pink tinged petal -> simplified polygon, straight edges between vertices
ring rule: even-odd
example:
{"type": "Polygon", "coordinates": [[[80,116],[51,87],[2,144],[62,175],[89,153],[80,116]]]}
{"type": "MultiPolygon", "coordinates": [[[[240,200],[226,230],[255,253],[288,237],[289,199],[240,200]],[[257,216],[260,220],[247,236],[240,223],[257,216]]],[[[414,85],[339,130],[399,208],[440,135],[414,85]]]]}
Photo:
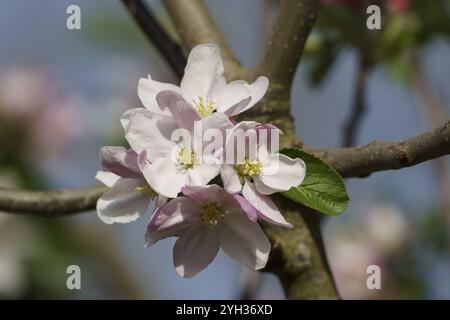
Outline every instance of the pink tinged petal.
{"type": "Polygon", "coordinates": [[[260,227],[257,222],[251,221],[244,213],[228,213],[224,218],[218,227],[220,236],[220,241],[221,247],[226,254],[245,265],[248,268],[256,270],[263,268],[266,264],[269,254],[271,245],[268,239],[260,227]]]}
{"type": "Polygon", "coordinates": [[[249,89],[251,93],[251,100],[244,109],[239,112],[243,112],[248,110],[248,109],[252,108],[255,104],[259,102],[265,94],[266,93],[269,86],[269,81],[267,77],[263,76],[261,76],[256,79],[250,86],[249,84],[249,89]]]}
{"type": "Polygon", "coordinates": [[[222,199],[226,193],[221,187],[215,184],[204,186],[186,186],[182,188],[183,194],[192,199],[198,203],[207,203],[215,201],[218,202],[218,200],[222,199]]]}
{"type": "Polygon", "coordinates": [[[145,234],[147,246],[152,246],[158,241],[165,238],[178,235],[180,231],[192,225],[193,223],[198,222],[198,203],[186,197],[179,197],[170,201],[163,206],[157,209],[153,215],[147,228],[146,235],[145,234]]]}
{"type": "Polygon", "coordinates": [[[232,193],[237,193],[241,192],[242,188],[242,185],[238,175],[235,171],[232,165],[222,165],[220,173],[222,182],[223,182],[224,188],[227,192],[232,193]]]}
{"type": "Polygon", "coordinates": [[[146,163],[140,167],[141,170],[145,178],[149,184],[157,193],[170,198],[176,198],[182,187],[189,183],[189,177],[187,171],[182,168],[170,158],[159,158],[151,163],[146,163]]]}
{"type": "Polygon", "coordinates": [[[223,74],[224,70],[219,47],[214,44],[201,44],[193,48],[190,52],[185,70],[185,73],[180,85],[182,93],[186,100],[190,103],[197,101],[199,97],[208,98],[208,94],[215,84],[223,74]]]}
{"type": "Polygon", "coordinates": [[[173,119],[153,113],[148,110],[141,109],[141,110],[133,114],[125,131],[125,136],[131,147],[139,154],[143,151],[147,151],[149,159],[170,155],[174,144],[171,140],[171,137],[174,130],[178,128],[177,124],[173,119]]]}
{"type": "Polygon", "coordinates": [[[255,186],[250,183],[246,182],[243,188],[242,193],[246,200],[253,205],[258,212],[258,216],[262,219],[274,224],[290,228],[292,228],[291,224],[287,222],[279,210],[273,202],[269,197],[259,193],[256,189],[255,186]]]}
{"type": "Polygon", "coordinates": [[[95,177],[98,180],[108,187],[112,188],[111,187],[121,178],[119,176],[111,172],[107,171],[98,171],[95,177]]]}
{"type": "Polygon", "coordinates": [[[204,186],[218,175],[219,175],[220,167],[219,165],[200,164],[192,166],[193,168],[186,170],[189,178],[187,185],[196,186],[204,186]]]}
{"type": "Polygon", "coordinates": [[[156,100],[159,106],[163,110],[168,110],[170,115],[173,116],[174,120],[180,128],[184,128],[190,130],[193,128],[194,122],[201,119],[197,112],[197,110],[189,103],[178,93],[173,91],[162,91],[156,95],[156,100]]]}
{"type": "MultiPolygon", "coordinates": [[[[259,177],[260,182],[269,188],[275,190],[277,192],[288,191],[292,187],[296,187],[300,185],[304,179],[306,172],[306,164],[299,158],[294,159],[282,154],[274,154],[270,156],[270,164],[264,167],[259,177]]],[[[260,192],[265,193],[265,190],[261,188],[260,192]]]]}
{"type": "Polygon", "coordinates": [[[152,80],[151,76],[149,74],[147,78],[140,78],[138,86],[138,95],[141,101],[145,108],[154,112],[165,115],[170,115],[170,111],[162,109],[157,105],[156,97],[158,93],[164,90],[170,90],[174,92],[180,93],[181,91],[179,87],[175,85],[167,83],[164,83],[152,80]]]}
{"type": "Polygon", "coordinates": [[[208,97],[211,101],[216,102],[222,92],[226,86],[227,84],[225,77],[221,76],[217,77],[212,86],[208,94],[208,97]]]}
{"type": "Polygon", "coordinates": [[[134,108],[126,111],[122,116],[120,120],[122,126],[125,131],[128,126],[130,121],[130,120],[136,112],[138,112],[144,110],[143,108],[134,108]]]}
{"type": "Polygon", "coordinates": [[[215,101],[216,107],[218,112],[226,113],[227,115],[232,116],[238,114],[240,110],[244,109],[247,106],[251,99],[251,93],[249,89],[247,82],[240,80],[236,80],[229,83],[225,86],[217,100],[215,101]]]}
{"type": "Polygon", "coordinates": [[[102,195],[97,202],[97,212],[99,217],[103,222],[108,224],[117,223],[128,223],[134,221],[145,213],[152,199],[147,195],[135,191],[135,188],[140,185],[141,182],[133,179],[121,178],[114,184],[110,190],[102,195]]]}
{"type": "Polygon", "coordinates": [[[142,174],[139,169],[138,164],[137,156],[136,152],[131,149],[127,149],[123,147],[115,147],[105,146],[100,149],[100,157],[101,163],[103,170],[112,172],[122,177],[127,178],[131,178],[139,180],[142,179],[142,174]]]}
{"type": "Polygon", "coordinates": [[[179,238],[176,242],[173,251],[173,258],[174,266],[178,274],[183,277],[188,278],[192,277],[204,269],[213,261],[217,254],[220,247],[219,236],[216,230],[211,229],[199,224],[198,224],[185,230],[181,233],[179,238]]]}
{"type": "Polygon", "coordinates": [[[247,215],[249,219],[256,222],[257,220],[258,213],[257,211],[246,199],[239,195],[235,194],[233,194],[233,196],[238,203],[240,207],[247,215]]]}

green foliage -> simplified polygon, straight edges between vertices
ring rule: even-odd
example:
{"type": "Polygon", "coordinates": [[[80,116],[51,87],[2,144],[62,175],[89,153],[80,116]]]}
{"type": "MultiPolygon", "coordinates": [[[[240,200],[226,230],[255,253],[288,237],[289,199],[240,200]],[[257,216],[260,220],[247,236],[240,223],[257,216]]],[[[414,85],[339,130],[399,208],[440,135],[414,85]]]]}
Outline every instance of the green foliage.
{"type": "Polygon", "coordinates": [[[292,188],[288,191],[281,194],[299,203],[329,215],[337,215],[341,213],[347,208],[349,200],[344,182],[342,178],[334,169],[317,157],[302,150],[292,148],[288,149],[283,149],[279,152],[293,158],[301,158],[306,164],[306,177],[300,186],[292,188]]]}

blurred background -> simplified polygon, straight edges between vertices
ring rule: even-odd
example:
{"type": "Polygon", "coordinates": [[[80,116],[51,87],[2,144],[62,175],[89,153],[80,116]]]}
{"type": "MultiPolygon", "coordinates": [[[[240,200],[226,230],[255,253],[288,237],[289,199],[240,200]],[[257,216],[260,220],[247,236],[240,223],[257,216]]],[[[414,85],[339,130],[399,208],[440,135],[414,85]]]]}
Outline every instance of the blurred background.
{"type": "MultiPolygon", "coordinates": [[[[137,80],[150,74],[159,81],[176,82],[175,76],[159,54],[146,39],[119,1],[83,0],[44,0],[36,1],[17,0],[0,2],[0,186],[14,188],[53,188],[82,186],[95,183],[94,175],[99,168],[98,151],[102,145],[125,145],[118,117],[129,108],[141,106],[137,96],[137,80]],[[66,25],[66,9],[71,3],[81,7],[81,30],[67,30],[66,25]]],[[[397,140],[418,134],[448,119],[450,103],[450,0],[396,0],[376,1],[354,0],[323,0],[317,24],[307,44],[305,56],[297,73],[292,93],[292,103],[298,134],[308,144],[320,147],[370,143],[374,139],[397,140]],[[369,3],[382,7],[382,30],[375,31],[366,29],[366,9],[369,3]],[[352,136],[348,124],[356,104],[362,110],[359,130],[352,136]]],[[[0,298],[77,298],[200,299],[231,299],[245,297],[255,299],[283,299],[284,295],[277,279],[272,274],[248,272],[221,252],[212,265],[193,279],[181,279],[172,268],[172,239],[161,242],[151,249],[144,248],[144,233],[149,216],[127,225],[104,225],[92,212],[69,217],[49,219],[0,213],[0,298]],[[82,274],[81,290],[68,291],[66,268],[74,264],[80,266],[82,274]]],[[[343,215],[325,219],[323,223],[326,248],[339,291],[344,299],[406,299],[411,298],[450,299],[450,163],[447,157],[399,171],[377,173],[366,179],[346,180],[351,204],[343,215]],[[368,290],[366,268],[372,264],[381,266],[382,290],[368,290]]],[[[243,65],[254,66],[262,50],[277,8],[277,0],[208,0],[206,5],[243,65]]],[[[147,1],[167,30],[175,36],[174,28],[159,1],[147,1]]]]}

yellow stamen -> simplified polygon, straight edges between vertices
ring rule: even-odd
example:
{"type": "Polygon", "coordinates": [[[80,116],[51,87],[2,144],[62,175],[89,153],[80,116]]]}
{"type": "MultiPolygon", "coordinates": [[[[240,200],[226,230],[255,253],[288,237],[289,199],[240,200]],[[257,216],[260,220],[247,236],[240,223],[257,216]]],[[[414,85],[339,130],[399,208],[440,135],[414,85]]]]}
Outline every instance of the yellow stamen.
{"type": "Polygon", "coordinates": [[[141,185],[134,188],[134,192],[135,191],[139,193],[147,194],[151,199],[155,198],[157,195],[157,193],[147,184],[143,184],[145,185],[141,185]]]}
{"type": "Polygon", "coordinates": [[[214,110],[214,102],[210,100],[209,100],[205,103],[206,102],[202,99],[204,98],[200,96],[198,98],[198,102],[194,101],[193,101],[198,113],[201,118],[204,118],[212,114],[214,110]]]}
{"type": "Polygon", "coordinates": [[[246,158],[243,162],[235,165],[235,169],[238,174],[242,177],[248,177],[259,176],[261,172],[263,165],[261,161],[255,160],[250,160],[246,158]]]}
{"type": "Polygon", "coordinates": [[[194,165],[198,164],[196,158],[195,153],[192,149],[183,147],[178,150],[178,162],[186,169],[191,169],[195,166],[194,165]]]}
{"type": "Polygon", "coordinates": [[[217,202],[213,202],[206,204],[201,207],[199,213],[200,217],[200,221],[210,228],[215,228],[225,215],[225,211],[219,206],[217,202]]]}

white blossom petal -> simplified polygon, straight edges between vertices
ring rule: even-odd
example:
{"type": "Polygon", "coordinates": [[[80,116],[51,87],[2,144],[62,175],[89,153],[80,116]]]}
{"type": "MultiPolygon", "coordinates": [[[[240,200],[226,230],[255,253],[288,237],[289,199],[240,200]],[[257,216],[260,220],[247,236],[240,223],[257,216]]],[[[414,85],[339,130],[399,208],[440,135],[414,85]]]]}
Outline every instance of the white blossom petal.
{"type": "Polygon", "coordinates": [[[287,222],[279,210],[273,202],[269,197],[259,193],[255,188],[253,184],[246,182],[242,190],[242,193],[245,199],[253,205],[258,211],[259,217],[269,222],[282,226],[290,228],[293,226],[287,222]]]}
{"type": "Polygon", "coordinates": [[[198,100],[199,97],[208,98],[208,94],[214,87],[216,82],[219,81],[224,72],[222,60],[220,54],[220,50],[218,46],[214,44],[202,44],[193,48],[190,52],[185,70],[185,73],[180,85],[182,93],[187,102],[191,103],[198,100]]]}
{"type": "Polygon", "coordinates": [[[140,168],[144,176],[148,183],[157,193],[170,198],[176,198],[182,187],[188,183],[189,179],[187,171],[181,168],[178,164],[173,162],[171,158],[159,158],[151,163],[147,163],[140,168]]]}
{"type": "Polygon", "coordinates": [[[241,183],[238,175],[234,169],[232,165],[229,165],[225,164],[223,165],[222,165],[220,173],[222,182],[223,182],[224,188],[227,192],[233,193],[237,193],[241,192],[242,188],[242,184],[241,183]]]}
{"type": "Polygon", "coordinates": [[[214,230],[208,228],[199,223],[199,224],[188,228],[183,231],[175,244],[173,251],[173,256],[174,266],[178,274],[183,277],[188,278],[192,277],[205,268],[213,261],[217,254],[220,247],[219,238],[219,234],[214,230]]]}
{"type": "Polygon", "coordinates": [[[151,162],[156,158],[170,155],[175,144],[171,141],[172,134],[178,127],[175,121],[168,117],[159,115],[144,109],[141,110],[133,114],[125,131],[125,136],[131,147],[139,154],[144,151],[146,151],[151,162]]]}
{"type": "Polygon", "coordinates": [[[224,216],[223,221],[219,224],[218,228],[220,235],[220,243],[223,250],[227,255],[240,262],[250,269],[257,270],[263,268],[266,264],[269,254],[271,245],[268,239],[260,227],[256,222],[252,221],[243,213],[230,213],[224,216]]]}
{"type": "Polygon", "coordinates": [[[138,85],[138,95],[141,101],[145,108],[154,112],[165,115],[170,115],[169,110],[165,110],[160,108],[157,103],[156,98],[158,93],[164,90],[170,90],[178,93],[182,92],[178,86],[168,83],[164,83],[153,80],[149,74],[147,78],[140,78],[138,85]]]}
{"type": "Polygon", "coordinates": [[[97,202],[97,212],[99,217],[103,222],[108,224],[117,223],[128,223],[134,221],[146,212],[151,201],[151,198],[147,195],[135,191],[135,188],[139,186],[141,182],[134,179],[120,178],[112,187],[112,188],[101,196],[97,202]]]}
{"type": "Polygon", "coordinates": [[[147,246],[152,246],[158,241],[167,237],[176,236],[184,229],[199,221],[198,216],[198,203],[187,197],[179,197],[169,201],[168,203],[161,207],[157,208],[150,221],[145,236],[147,246]]]}
{"type": "MultiPolygon", "coordinates": [[[[270,156],[270,164],[264,167],[259,177],[260,181],[266,186],[278,192],[287,191],[292,187],[296,187],[300,185],[304,178],[306,173],[306,166],[303,160],[298,158],[294,159],[282,154],[274,154],[270,156]]],[[[259,191],[263,193],[263,190],[259,191]]]]}

